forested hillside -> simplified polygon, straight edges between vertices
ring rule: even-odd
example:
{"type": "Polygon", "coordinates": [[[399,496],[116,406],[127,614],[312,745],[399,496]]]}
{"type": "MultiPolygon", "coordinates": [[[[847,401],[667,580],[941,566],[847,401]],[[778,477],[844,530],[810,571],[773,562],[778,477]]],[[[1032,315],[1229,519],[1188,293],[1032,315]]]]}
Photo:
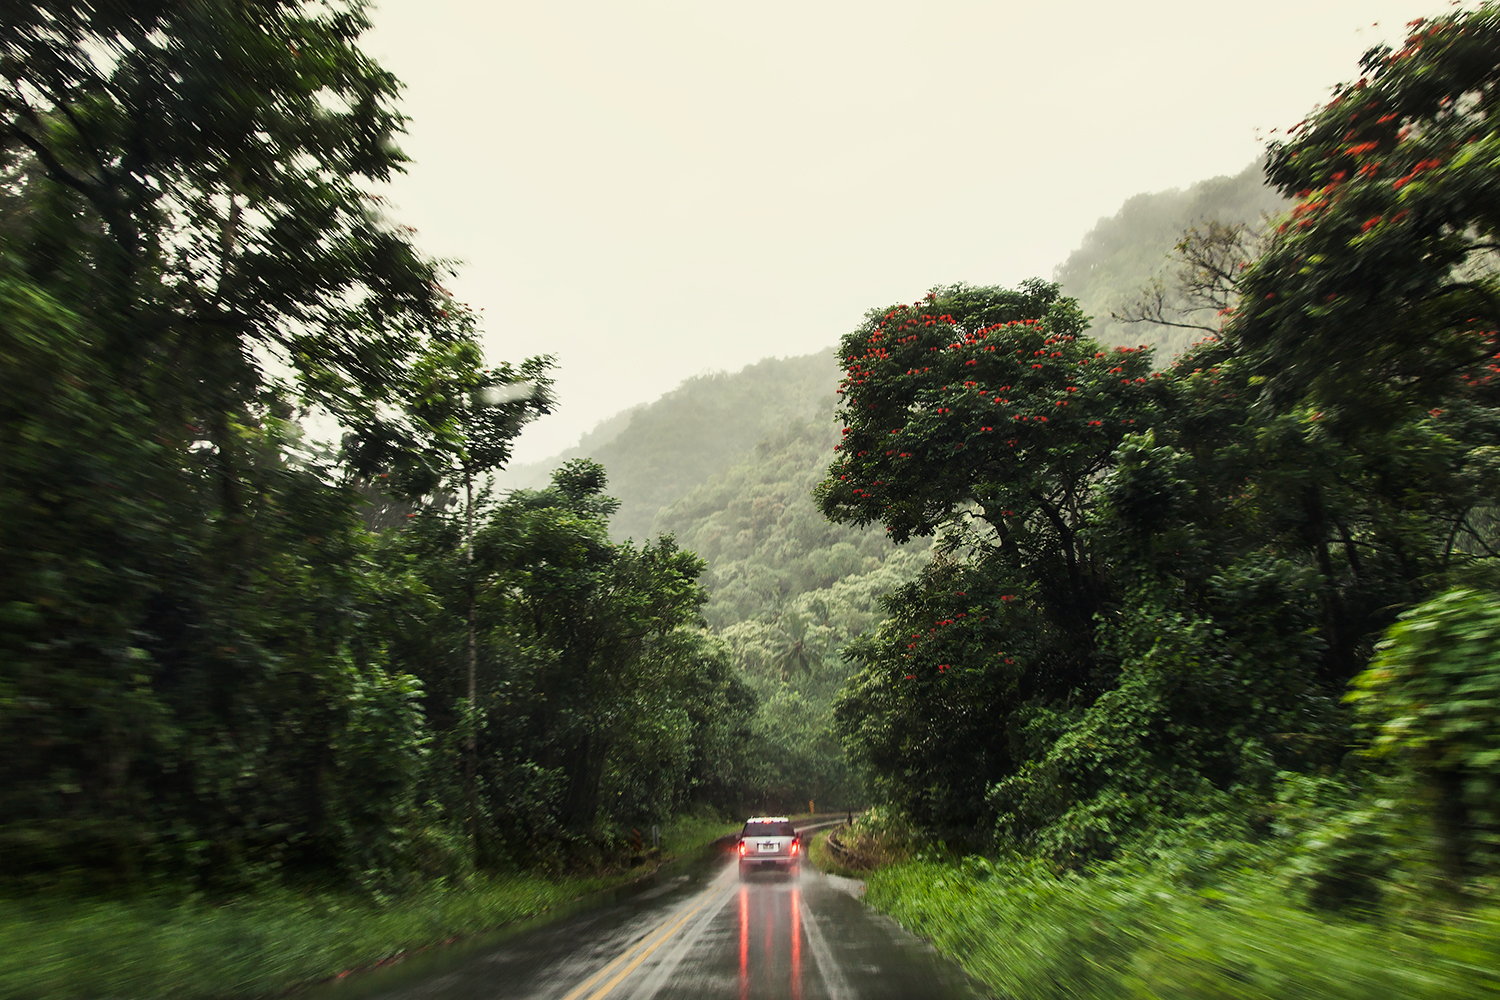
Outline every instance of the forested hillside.
{"type": "MultiPolygon", "coordinates": [[[[828,331],[829,348],[802,357],[764,360],[734,373],[716,373],[693,377],[657,400],[628,409],[600,423],[575,446],[541,462],[508,466],[495,477],[499,488],[542,488],[555,467],[574,458],[590,458],[604,465],[622,506],[611,522],[615,538],[644,538],[653,530],[686,533],[697,518],[716,517],[720,527],[703,536],[706,549],[684,542],[717,567],[724,521],[714,504],[729,501],[722,490],[693,494],[709,479],[743,461],[753,448],[783,450],[786,434],[811,435],[826,431],[828,450],[836,439],[834,388],[838,377],[833,342],[839,331],[828,331]]],[[[1178,330],[1148,322],[1127,324],[1111,318],[1111,311],[1125,311],[1155,277],[1171,283],[1181,262],[1174,262],[1173,249],[1189,228],[1210,222],[1258,224],[1263,214],[1281,210],[1288,202],[1266,183],[1261,165],[1251,165],[1237,175],[1206,180],[1184,189],[1138,194],[1084,235],[1081,245],[1054,272],[1054,278],[1092,319],[1091,334],[1110,345],[1151,345],[1160,365],[1204,335],[1201,331],[1178,330]]],[[[812,448],[779,456],[804,473],[820,465],[812,448]]],[[[718,589],[757,571],[747,563],[712,589],[719,603],[718,589]]],[[[794,559],[795,544],[781,547],[780,561],[794,559]]]]}
{"type": "MultiPolygon", "coordinates": [[[[811,498],[840,439],[835,388],[838,367],[832,349],[802,358],[765,360],[736,373],[699,376],[654,402],[633,408],[603,423],[572,449],[545,463],[508,469],[498,479],[502,487],[528,484],[562,461],[586,455],[605,465],[622,506],[610,524],[615,538],[673,533],[679,545],[706,560],[704,618],[723,640],[739,674],[763,697],[753,727],[780,746],[782,798],[795,786],[853,801],[862,795],[829,728],[833,701],[850,669],[842,653],[846,644],[883,617],[880,599],[911,581],[931,554],[925,539],[897,547],[881,528],[835,524],[826,518],[811,498]]],[[[1234,177],[1215,178],[1185,190],[1137,195],[1093,229],[1058,272],[1107,338],[1153,340],[1173,351],[1204,335],[1148,324],[1123,325],[1109,317],[1157,276],[1173,273],[1173,248],[1188,227],[1210,221],[1253,221],[1282,202],[1255,166],[1234,177]]]]}
{"type": "Polygon", "coordinates": [[[862,778],[852,770],[831,729],[833,702],[851,670],[842,652],[848,642],[883,618],[881,599],[913,577],[929,556],[927,544],[893,545],[883,532],[833,524],[818,511],[811,492],[824,473],[838,435],[830,402],[814,420],[795,422],[762,440],[741,459],[656,515],[655,532],[675,534],[679,544],[704,558],[708,568],[701,579],[710,596],[702,615],[722,640],[740,676],[762,696],[754,727],[777,751],[782,788],[802,787],[832,804],[863,802],[862,778]]]}
{"type": "MultiPolygon", "coordinates": [[[[1204,331],[1179,329],[1150,322],[1127,323],[1112,317],[1112,313],[1126,314],[1140,302],[1142,290],[1158,277],[1170,291],[1182,262],[1172,260],[1174,248],[1190,230],[1213,222],[1249,224],[1258,228],[1263,216],[1284,211],[1289,203],[1281,193],[1267,185],[1262,165],[1256,162],[1236,175],[1212,178],[1183,189],[1138,194],[1127,200],[1116,215],[1102,219],[1085,235],[1080,246],[1052,274],[1064,294],[1076,298],[1084,315],[1092,317],[1089,336],[1109,346],[1149,346],[1155,350],[1156,363],[1163,366],[1204,336],[1204,331]]],[[[1215,326],[1217,319],[1212,310],[1186,318],[1191,322],[1215,326]]]]}
{"type": "MultiPolygon", "coordinates": [[[[544,484],[552,468],[571,457],[588,457],[605,465],[621,505],[611,522],[615,538],[647,538],[657,513],[735,462],[765,436],[778,433],[787,425],[829,415],[837,369],[830,349],[796,358],[762,360],[735,373],[715,373],[693,377],[652,403],[628,410],[604,422],[581,441],[579,446],[545,462],[508,469],[497,481],[502,488],[532,487],[544,484]]],[[[829,331],[830,346],[837,333],[829,331]]]]}

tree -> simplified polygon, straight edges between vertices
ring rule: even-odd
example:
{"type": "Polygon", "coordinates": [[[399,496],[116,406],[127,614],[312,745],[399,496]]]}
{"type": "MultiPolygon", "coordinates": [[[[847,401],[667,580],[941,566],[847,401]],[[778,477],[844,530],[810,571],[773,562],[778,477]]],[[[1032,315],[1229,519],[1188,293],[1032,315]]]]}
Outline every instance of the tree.
{"type": "Polygon", "coordinates": [[[159,418],[178,438],[183,421],[202,426],[218,457],[222,501],[233,517],[241,457],[233,425],[252,415],[272,359],[293,375],[299,395],[332,411],[355,434],[378,437],[384,428],[383,404],[409,393],[402,374],[429,335],[442,336],[439,265],[417,253],[407,231],[382,219],[379,198],[366,190],[403,167],[404,158],[392,140],[403,120],[393,107],[398,83],[359,50],[355,41],[368,24],[359,0],[314,9],[284,0],[249,0],[235,4],[103,3],[84,5],[36,1],[8,8],[0,89],[0,142],[8,162],[27,167],[13,181],[32,191],[33,217],[18,245],[30,246],[29,274],[81,305],[106,336],[106,355],[125,383],[156,403],[159,418]]]}
{"type": "Polygon", "coordinates": [[[680,630],[695,623],[705,596],[696,582],[704,564],[693,554],[679,551],[670,536],[639,547],[609,542],[606,522],[617,503],[603,494],[606,478],[601,465],[578,459],[555,471],[551,490],[517,491],[495,509],[475,540],[476,563],[484,577],[482,598],[504,659],[512,665],[508,684],[519,751],[547,770],[559,770],[564,782],[558,811],[563,825],[576,834],[591,831],[600,817],[602,789],[611,754],[636,721],[633,706],[656,686],[674,692],[700,655],[680,630]]]}
{"type": "Polygon", "coordinates": [[[993,549],[1017,570],[1016,590],[1035,587],[1044,605],[1063,617],[1063,631],[1085,632],[1103,588],[1082,535],[1090,482],[1107,467],[1117,443],[1133,429],[1144,429],[1163,396],[1151,374],[1149,353],[1122,347],[1108,353],[1081,334],[1084,322],[1071,301],[1059,298],[1056,286],[1031,281],[1018,292],[954,285],[913,306],[873,311],[841,347],[848,374],[843,382],[845,438],[817,496],[824,513],[834,521],[883,522],[896,543],[949,528],[956,544],[975,544],[993,549]]]}
{"type": "Polygon", "coordinates": [[[1257,371],[1269,400],[1282,409],[1308,401],[1333,421],[1386,426],[1455,396],[1495,405],[1496,330],[1500,327],[1500,287],[1493,266],[1500,215],[1500,182],[1491,165],[1500,150],[1494,109],[1500,97],[1500,71],[1492,57],[1500,38],[1500,7],[1489,4],[1414,24],[1401,49],[1373,48],[1360,60],[1364,77],[1335,89],[1333,99],[1291,130],[1293,137],[1270,144],[1269,180],[1299,203],[1277,229],[1278,237],[1244,276],[1244,303],[1233,323],[1238,337],[1267,362],[1257,371]]]}
{"type": "Polygon", "coordinates": [[[513,441],[527,422],[551,411],[551,356],[533,357],[514,369],[509,363],[486,369],[476,338],[477,319],[467,307],[449,300],[441,314],[452,331],[418,358],[409,379],[416,393],[404,410],[405,422],[386,421],[385,432],[376,439],[355,438],[346,444],[352,474],[379,475],[393,495],[407,501],[460,494],[464,574],[468,717],[465,762],[471,839],[477,835],[477,794],[475,782],[478,748],[474,727],[477,719],[478,636],[476,619],[477,584],[473,567],[476,520],[476,481],[504,467],[510,457],[513,441]]]}
{"type": "Polygon", "coordinates": [[[385,474],[432,479],[456,459],[491,461],[514,429],[465,439],[425,395],[437,370],[483,385],[517,373],[481,373],[474,328],[436,283],[447,267],[417,252],[409,230],[384,220],[371,188],[402,167],[395,81],[356,47],[366,23],[361,3],[37,3],[8,4],[0,47],[0,272],[8,307],[0,348],[15,366],[1,478],[4,576],[19,589],[13,615],[0,624],[0,684],[20,697],[6,725],[42,754],[4,754],[10,830],[47,829],[47,837],[7,839],[7,871],[45,871],[82,864],[125,877],[182,866],[227,883],[288,867],[355,875],[388,867],[410,822],[426,723],[411,707],[418,690],[369,625],[368,609],[421,603],[419,582],[399,567],[377,570],[344,472],[300,447],[295,416],[314,406],[334,414],[350,432],[348,462],[380,457],[385,474]],[[351,768],[369,779],[353,802],[351,768]],[[116,710],[85,710],[96,695],[116,710]]]}
{"type": "Polygon", "coordinates": [[[1107,565],[1092,549],[1085,531],[1093,505],[1092,484],[1111,467],[1115,450],[1127,433],[1145,428],[1167,396],[1150,371],[1149,352],[1123,348],[1108,353],[1083,335],[1084,319],[1053,285],[1033,280],[1017,291],[959,286],[936,290],[916,305],[874,310],[840,348],[848,375],[841,385],[845,431],[836,460],[816,494],[824,513],[835,521],[883,522],[895,542],[941,531],[940,556],[918,582],[892,596],[889,620],[870,642],[850,650],[866,670],[838,710],[843,735],[878,770],[901,773],[906,805],[928,821],[970,823],[983,812],[984,788],[1014,765],[998,720],[1030,697],[1063,698],[1076,688],[1096,693],[1104,677],[1093,648],[1093,618],[1111,596],[1107,565]]]}

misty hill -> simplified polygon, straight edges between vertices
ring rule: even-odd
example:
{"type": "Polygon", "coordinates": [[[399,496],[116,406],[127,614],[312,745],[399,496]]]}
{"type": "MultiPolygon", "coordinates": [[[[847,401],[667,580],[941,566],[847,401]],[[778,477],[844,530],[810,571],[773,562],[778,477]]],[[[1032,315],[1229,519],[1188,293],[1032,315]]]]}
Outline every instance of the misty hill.
{"type": "Polygon", "coordinates": [[[837,336],[832,334],[828,350],[802,357],[763,360],[736,373],[713,373],[693,377],[654,402],[637,406],[601,423],[574,448],[544,462],[512,467],[496,483],[503,489],[544,487],[552,470],[571,457],[590,457],[604,465],[609,472],[609,490],[622,504],[610,527],[617,538],[647,539],[659,510],[683,498],[714,474],[730,467],[764,438],[792,425],[815,419],[831,420],[838,370],[832,345],[837,336]]]}
{"type": "MultiPolygon", "coordinates": [[[[609,491],[622,502],[611,527],[616,537],[643,539],[655,532],[674,531],[682,545],[710,561],[706,581],[715,595],[707,612],[720,628],[883,563],[892,550],[881,532],[861,532],[824,524],[807,494],[827,469],[836,437],[834,392],[839,376],[832,345],[840,331],[830,331],[830,349],[802,357],[765,360],[736,372],[695,376],[654,402],[642,404],[603,421],[574,448],[543,462],[513,467],[498,480],[501,488],[544,487],[553,468],[572,457],[592,457],[609,470],[609,491]]],[[[1112,217],[1101,218],[1053,276],[1094,318],[1093,335],[1108,343],[1156,345],[1162,364],[1197,337],[1190,332],[1140,323],[1128,326],[1109,317],[1153,277],[1169,268],[1168,256],[1185,229],[1208,220],[1254,222],[1285,207],[1285,202],[1264,184],[1258,163],[1233,176],[1214,177],[1185,188],[1133,195],[1112,217]]]]}
{"type": "MultiPolygon", "coordinates": [[[[703,613],[713,627],[720,628],[761,615],[775,616],[797,605],[798,596],[825,589],[848,577],[871,573],[899,551],[880,528],[857,528],[829,523],[817,508],[810,492],[826,473],[839,435],[831,400],[813,419],[797,422],[760,441],[734,465],[718,473],[657,515],[653,533],[673,532],[681,545],[707,559],[710,568],[702,579],[713,597],[703,613]]],[[[925,549],[926,545],[912,544],[907,550],[925,549]]]]}
{"type": "MultiPolygon", "coordinates": [[[[744,678],[762,698],[752,727],[777,750],[767,781],[774,787],[823,789],[822,793],[857,800],[857,782],[829,728],[830,708],[851,669],[839,654],[846,643],[882,617],[880,598],[913,578],[932,553],[925,541],[894,547],[881,528],[861,529],[827,523],[812,501],[811,490],[825,474],[839,436],[834,392],[840,375],[832,346],[806,357],[766,360],[733,374],[720,373],[692,378],[662,397],[605,420],[568,451],[546,462],[510,469],[499,485],[505,488],[544,486],[551,469],[571,457],[591,457],[607,467],[610,493],[623,503],[610,528],[618,539],[673,532],[681,545],[709,563],[702,580],[711,597],[702,612],[744,678]]],[[[1188,331],[1120,324],[1108,315],[1170,265],[1168,257],[1185,228],[1209,220],[1251,222],[1282,207],[1279,198],[1262,184],[1258,167],[1231,177],[1213,178],[1185,189],[1135,195],[1112,217],[1101,219],[1053,276],[1095,319],[1095,335],[1112,344],[1156,344],[1164,362],[1193,339],[1188,331]]]]}
{"type": "Polygon", "coordinates": [[[1265,184],[1261,166],[1256,162],[1234,176],[1222,176],[1202,181],[1186,188],[1139,194],[1128,199],[1114,216],[1103,218],[1084,237],[1081,245],[1054,272],[1053,279],[1061,285],[1065,294],[1076,298],[1084,312],[1094,317],[1090,334],[1106,344],[1135,346],[1143,343],[1157,348],[1157,364],[1164,364],[1203,334],[1151,324],[1125,324],[1111,318],[1111,310],[1119,311],[1152,277],[1170,269],[1168,257],[1186,229],[1207,221],[1257,223],[1262,215],[1284,211],[1289,203],[1265,184]]]}

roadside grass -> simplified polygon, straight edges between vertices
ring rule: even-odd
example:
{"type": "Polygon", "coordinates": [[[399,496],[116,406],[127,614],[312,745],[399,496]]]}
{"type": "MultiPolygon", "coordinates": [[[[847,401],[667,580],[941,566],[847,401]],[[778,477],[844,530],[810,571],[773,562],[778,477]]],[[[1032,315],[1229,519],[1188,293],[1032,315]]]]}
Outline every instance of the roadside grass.
{"type": "Polygon", "coordinates": [[[702,847],[720,838],[738,832],[743,824],[739,821],[728,821],[708,813],[692,813],[675,818],[671,824],[663,827],[662,832],[661,850],[664,857],[674,857],[702,847]]]}
{"type": "Polygon", "coordinates": [[[809,860],[815,868],[825,873],[855,879],[863,879],[870,873],[866,870],[849,867],[840,862],[827,847],[827,839],[834,830],[825,830],[814,835],[809,845],[808,854],[809,860]]]}
{"type": "Polygon", "coordinates": [[[823,855],[833,867],[825,870],[848,877],[863,878],[873,870],[912,858],[923,840],[918,832],[903,817],[880,807],[872,807],[861,812],[850,822],[829,833],[837,833],[840,844],[846,849],[844,857],[838,859],[824,844],[823,855]]]}
{"type": "MultiPolygon", "coordinates": [[[[270,888],[230,902],[209,901],[200,896],[166,892],[123,899],[16,898],[0,900],[0,996],[10,1000],[184,1000],[265,998],[425,948],[543,913],[548,909],[638,878],[646,871],[638,868],[601,875],[550,877],[526,874],[474,878],[463,884],[438,882],[379,904],[351,894],[270,888]]],[[[699,814],[685,817],[663,828],[663,857],[682,855],[738,828],[699,814]]]]}
{"type": "Polygon", "coordinates": [[[990,863],[971,859],[958,863],[915,860],[893,864],[867,876],[866,901],[926,939],[1008,1000],[1118,1000],[1187,997],[1200,1000],[1465,1000],[1500,996],[1500,907],[1479,906],[1416,918],[1356,920],[1299,908],[1268,877],[1250,871],[1233,876],[1213,888],[1186,889],[1147,869],[1059,877],[1037,865],[990,863]]]}

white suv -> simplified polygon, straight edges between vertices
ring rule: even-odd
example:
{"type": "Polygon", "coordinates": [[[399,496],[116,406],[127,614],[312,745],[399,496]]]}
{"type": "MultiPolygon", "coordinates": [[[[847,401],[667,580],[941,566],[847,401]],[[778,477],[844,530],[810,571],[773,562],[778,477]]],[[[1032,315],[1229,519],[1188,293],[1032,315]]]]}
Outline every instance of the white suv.
{"type": "Polygon", "coordinates": [[[740,876],[744,877],[754,871],[779,870],[791,873],[799,871],[801,858],[801,838],[787,817],[763,817],[748,818],[737,845],[740,876]]]}

